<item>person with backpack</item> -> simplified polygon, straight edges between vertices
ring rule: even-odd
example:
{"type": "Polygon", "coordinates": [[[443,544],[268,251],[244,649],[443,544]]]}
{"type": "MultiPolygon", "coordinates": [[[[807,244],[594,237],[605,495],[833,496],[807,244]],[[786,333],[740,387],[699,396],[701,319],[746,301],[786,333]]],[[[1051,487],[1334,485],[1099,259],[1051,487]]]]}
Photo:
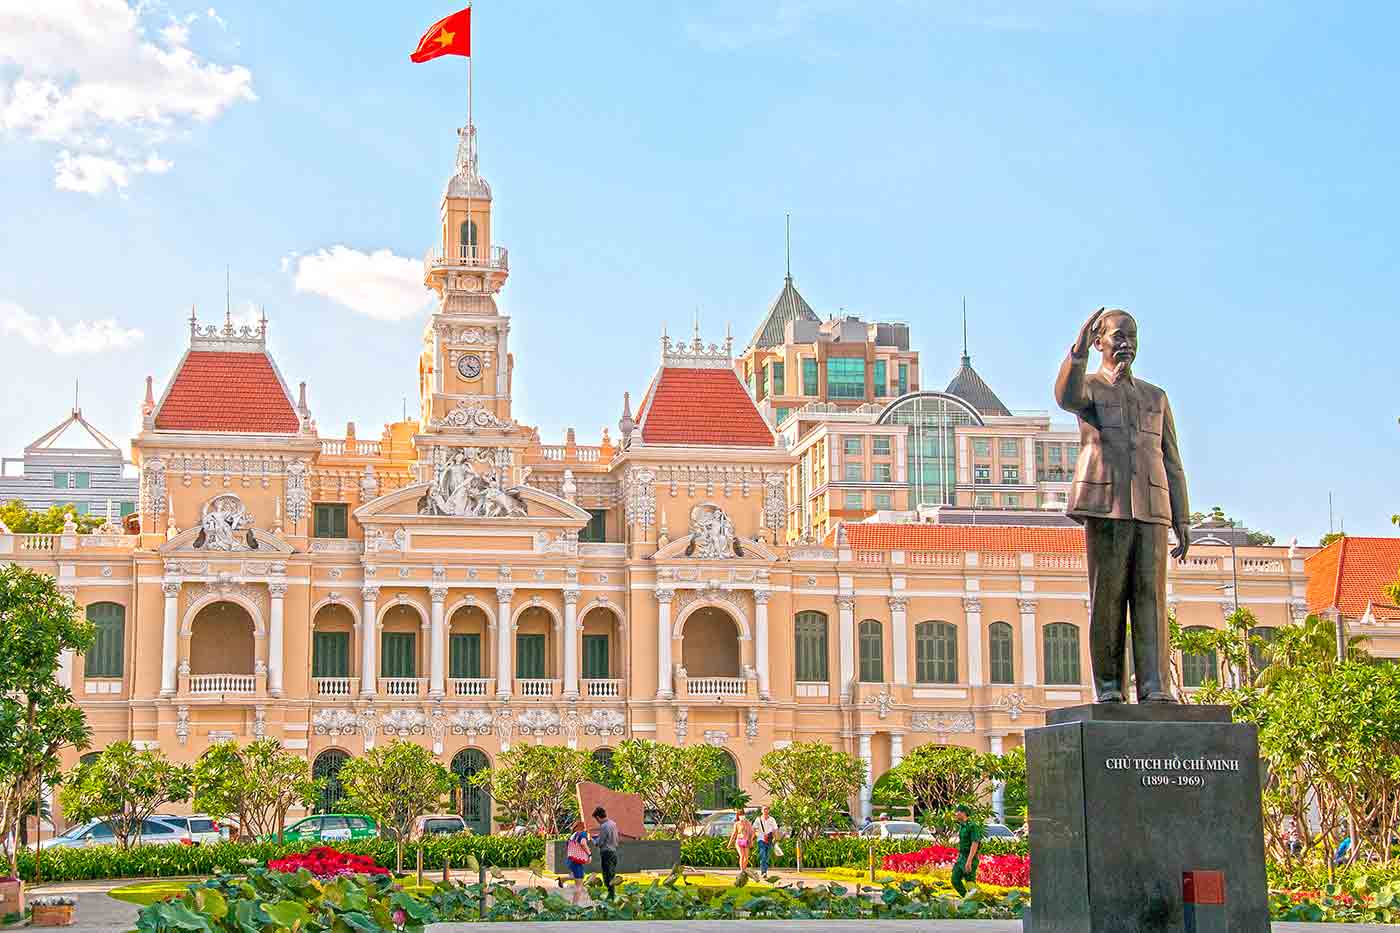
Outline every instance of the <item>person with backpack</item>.
{"type": "Polygon", "coordinates": [[[570,874],[574,880],[573,905],[578,906],[583,890],[584,873],[592,854],[587,831],[583,820],[576,820],[572,827],[572,833],[568,840],[566,853],[570,874]]]}

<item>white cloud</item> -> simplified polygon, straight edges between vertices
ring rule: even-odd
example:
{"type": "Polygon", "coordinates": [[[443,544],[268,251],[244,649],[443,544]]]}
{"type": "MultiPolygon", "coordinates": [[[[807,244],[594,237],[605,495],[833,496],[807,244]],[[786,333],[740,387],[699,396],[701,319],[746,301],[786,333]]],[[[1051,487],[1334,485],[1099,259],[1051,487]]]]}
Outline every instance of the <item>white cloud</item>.
{"type": "MultiPolygon", "coordinates": [[[[421,261],[397,256],[386,248],[367,254],[340,244],[306,255],[294,257],[296,291],[318,294],[355,311],[380,320],[396,321],[411,317],[421,312],[428,304],[431,296],[423,284],[423,267],[421,261]]],[[[291,264],[291,256],[283,264],[291,264]]]]}
{"type": "Polygon", "coordinates": [[[145,337],[141,330],[124,327],[114,320],[81,321],[65,324],[52,317],[41,318],[10,302],[0,301],[0,334],[16,337],[35,347],[45,349],[61,355],[98,353],[130,347],[145,337]]]}
{"type": "Polygon", "coordinates": [[[151,39],[143,22],[142,6],[129,6],[125,0],[48,0],[40,4],[0,0],[0,131],[61,146],[54,182],[61,189],[95,193],[126,186],[133,175],[166,172],[170,163],[141,154],[193,123],[210,123],[237,102],[254,100],[251,71],[239,65],[225,66],[209,62],[189,47],[189,26],[171,20],[151,39]],[[74,163],[98,152],[105,153],[106,163],[74,163]]]}

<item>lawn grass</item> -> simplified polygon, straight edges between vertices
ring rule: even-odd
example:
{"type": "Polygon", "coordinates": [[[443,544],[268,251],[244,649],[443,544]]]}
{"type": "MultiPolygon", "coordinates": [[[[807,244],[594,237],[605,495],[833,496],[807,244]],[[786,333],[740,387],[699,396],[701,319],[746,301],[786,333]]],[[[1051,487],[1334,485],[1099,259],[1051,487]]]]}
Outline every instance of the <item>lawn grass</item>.
{"type": "MultiPolygon", "coordinates": [[[[192,880],[161,879],[133,884],[114,889],[108,892],[109,896],[140,906],[148,906],[153,903],[182,895],[191,884],[197,883],[198,879],[192,880]]],[[[434,886],[430,883],[426,883],[421,887],[417,885],[415,876],[403,876],[398,879],[403,891],[420,897],[431,893],[434,886]]]]}

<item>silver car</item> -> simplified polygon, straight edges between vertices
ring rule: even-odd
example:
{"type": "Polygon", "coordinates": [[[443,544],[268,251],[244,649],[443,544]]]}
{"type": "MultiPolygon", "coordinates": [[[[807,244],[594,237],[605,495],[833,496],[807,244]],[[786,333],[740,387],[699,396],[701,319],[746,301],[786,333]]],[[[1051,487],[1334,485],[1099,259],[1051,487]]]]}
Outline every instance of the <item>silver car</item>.
{"type": "Polygon", "coordinates": [[[891,820],[874,822],[862,829],[860,833],[861,838],[876,839],[932,839],[934,835],[930,831],[917,822],[911,821],[895,821],[891,820]]]}
{"type": "MultiPolygon", "coordinates": [[[[45,849],[74,848],[101,845],[112,845],[116,843],[115,833],[106,821],[93,820],[71,827],[61,835],[28,844],[31,850],[41,848],[45,849]]],[[[144,820],[139,840],[140,844],[191,844],[192,840],[187,828],[154,817],[144,820]]]]}

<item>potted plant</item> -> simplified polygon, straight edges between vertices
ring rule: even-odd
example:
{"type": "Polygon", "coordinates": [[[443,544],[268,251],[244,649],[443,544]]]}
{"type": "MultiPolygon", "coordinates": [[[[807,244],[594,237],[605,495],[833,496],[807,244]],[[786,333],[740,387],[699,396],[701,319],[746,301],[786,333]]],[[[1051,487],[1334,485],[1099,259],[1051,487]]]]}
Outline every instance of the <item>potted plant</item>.
{"type": "Polygon", "coordinates": [[[31,925],[36,927],[55,926],[69,926],[75,922],[76,901],[71,896],[44,896],[31,899],[30,904],[32,909],[31,925]]]}

